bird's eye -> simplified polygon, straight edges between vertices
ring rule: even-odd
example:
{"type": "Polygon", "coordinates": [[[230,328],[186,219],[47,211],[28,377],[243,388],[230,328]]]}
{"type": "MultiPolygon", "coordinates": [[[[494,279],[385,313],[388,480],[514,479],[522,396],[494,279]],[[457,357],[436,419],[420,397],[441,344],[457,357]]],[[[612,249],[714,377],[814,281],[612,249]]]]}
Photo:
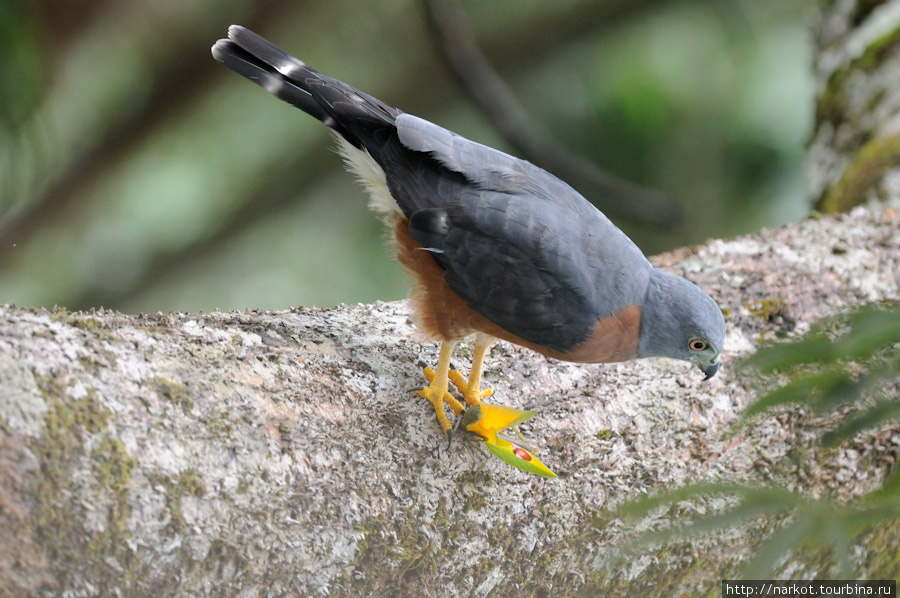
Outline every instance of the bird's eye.
{"type": "Polygon", "coordinates": [[[689,344],[691,350],[696,351],[701,351],[705,350],[708,346],[706,342],[701,339],[692,339],[689,344]]]}

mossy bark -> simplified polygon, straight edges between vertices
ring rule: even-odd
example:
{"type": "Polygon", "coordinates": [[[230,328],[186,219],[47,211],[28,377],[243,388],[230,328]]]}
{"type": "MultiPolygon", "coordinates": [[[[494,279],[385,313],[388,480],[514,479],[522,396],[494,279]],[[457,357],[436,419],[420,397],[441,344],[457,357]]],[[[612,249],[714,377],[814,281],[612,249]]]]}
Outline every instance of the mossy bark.
{"type": "Polygon", "coordinates": [[[815,30],[816,107],[814,129],[808,156],[811,199],[815,209],[827,213],[846,211],[869,200],[896,196],[900,183],[900,84],[900,4],[895,0],[849,0],[821,5],[822,16],[815,30]]]}
{"type": "MultiPolygon", "coordinates": [[[[612,558],[616,548],[635,533],[609,510],[645,492],[699,480],[774,481],[811,493],[845,500],[879,485],[889,461],[863,458],[870,453],[900,459],[900,430],[883,430],[827,452],[817,446],[818,423],[800,413],[765,418],[735,435],[732,425],[751,397],[751,380],[733,364],[760,341],[802,333],[818,318],[864,302],[898,298],[900,255],[897,209],[886,207],[827,218],[657,257],[660,267],[689,277],[711,293],[723,308],[728,326],[725,366],[710,383],[688,364],[657,360],[589,366],[556,362],[506,344],[497,345],[488,360],[485,376],[498,402],[539,411],[522,430],[561,479],[539,479],[482,456],[473,443],[458,438],[449,449],[425,403],[409,391],[422,383],[416,361],[435,361],[437,345],[417,342],[404,303],[268,312],[139,315],[0,307],[0,596],[392,596],[537,596],[572,595],[718,596],[720,578],[732,577],[777,523],[764,520],[697,543],[668,545],[622,563],[612,558]]],[[[879,553],[858,551],[860,574],[865,577],[896,576],[897,528],[885,527],[866,539],[879,553]]],[[[803,565],[810,577],[829,575],[829,559],[811,556],[803,565]]],[[[679,506],[654,517],[680,518],[679,506]]],[[[467,368],[465,345],[456,365],[467,368]]]]}

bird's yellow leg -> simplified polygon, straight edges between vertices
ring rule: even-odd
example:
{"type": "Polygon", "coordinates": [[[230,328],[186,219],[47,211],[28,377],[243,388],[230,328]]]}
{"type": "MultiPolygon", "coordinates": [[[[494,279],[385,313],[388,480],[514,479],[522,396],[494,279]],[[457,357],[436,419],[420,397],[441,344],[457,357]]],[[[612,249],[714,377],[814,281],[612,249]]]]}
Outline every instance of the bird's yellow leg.
{"type": "Polygon", "coordinates": [[[463,412],[463,407],[448,391],[449,386],[448,377],[452,353],[456,343],[451,341],[443,341],[438,361],[436,371],[427,366],[423,371],[430,384],[417,392],[420,396],[426,399],[433,405],[438,422],[445,435],[449,435],[452,426],[448,419],[443,406],[446,401],[457,415],[463,412]]]}
{"type": "Polygon", "coordinates": [[[450,380],[463,396],[468,406],[480,405],[483,399],[493,395],[492,389],[480,390],[485,355],[492,345],[493,339],[479,334],[476,338],[474,353],[471,370],[468,380],[464,380],[462,374],[457,370],[450,370],[448,373],[450,380]]]}
{"type": "Polygon", "coordinates": [[[432,372],[430,368],[425,368],[424,373],[432,385],[418,393],[432,401],[442,427],[449,437],[452,433],[448,421],[446,425],[441,421],[447,421],[443,409],[443,403],[429,398],[432,391],[436,397],[439,390],[437,386],[441,373],[445,374],[443,390],[444,401],[449,404],[459,418],[457,424],[483,439],[488,450],[503,461],[525,471],[541,476],[556,477],[527,447],[501,436],[501,432],[531,418],[536,412],[485,403],[481,400],[493,394],[491,389],[480,390],[484,357],[495,339],[479,333],[476,337],[472,366],[468,380],[464,380],[460,371],[448,369],[453,346],[446,342],[442,347],[437,372],[432,372]],[[464,396],[468,408],[464,410],[461,404],[447,392],[447,377],[464,396]]]}

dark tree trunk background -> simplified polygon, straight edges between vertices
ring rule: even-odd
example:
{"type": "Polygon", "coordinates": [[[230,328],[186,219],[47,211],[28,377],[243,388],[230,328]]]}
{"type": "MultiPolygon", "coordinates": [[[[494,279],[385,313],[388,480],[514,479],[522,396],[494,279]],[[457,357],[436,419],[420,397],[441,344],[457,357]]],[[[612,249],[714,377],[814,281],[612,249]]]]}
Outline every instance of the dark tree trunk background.
{"type": "Polygon", "coordinates": [[[809,153],[810,194],[816,208],[824,212],[844,211],[870,200],[897,196],[900,191],[900,56],[900,2],[893,0],[839,0],[821,3],[827,5],[815,30],[816,51],[814,65],[817,92],[814,131],[809,153]]]}

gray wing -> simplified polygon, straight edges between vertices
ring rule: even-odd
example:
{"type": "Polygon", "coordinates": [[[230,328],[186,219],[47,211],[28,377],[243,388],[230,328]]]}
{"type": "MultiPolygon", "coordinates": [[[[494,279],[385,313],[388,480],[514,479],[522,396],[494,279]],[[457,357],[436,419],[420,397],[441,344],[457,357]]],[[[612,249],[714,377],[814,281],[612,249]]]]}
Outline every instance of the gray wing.
{"type": "MultiPolygon", "coordinates": [[[[575,209],[593,206],[571,187],[556,177],[529,162],[509,155],[500,151],[472,141],[424,119],[408,114],[399,114],[395,121],[400,141],[406,148],[431,154],[447,169],[464,175],[474,184],[497,191],[515,193],[532,193],[549,197],[554,204],[570,206],[575,209]]],[[[607,220],[610,226],[615,226],[607,220]]]]}
{"type": "MultiPolygon", "coordinates": [[[[637,247],[597,209],[562,181],[529,163],[468,140],[421,119],[403,114],[396,119],[400,142],[409,149],[433,156],[432,169],[444,169],[446,185],[441,189],[432,186],[428,207],[414,211],[410,217],[410,232],[424,247],[429,248],[445,272],[447,283],[476,310],[505,329],[529,341],[564,352],[586,339],[597,319],[642,300],[651,266],[637,247]],[[447,169],[462,177],[446,177],[447,169]]],[[[421,163],[418,170],[427,169],[427,163],[421,163]]],[[[421,180],[435,175],[419,175],[421,180]]]]}

